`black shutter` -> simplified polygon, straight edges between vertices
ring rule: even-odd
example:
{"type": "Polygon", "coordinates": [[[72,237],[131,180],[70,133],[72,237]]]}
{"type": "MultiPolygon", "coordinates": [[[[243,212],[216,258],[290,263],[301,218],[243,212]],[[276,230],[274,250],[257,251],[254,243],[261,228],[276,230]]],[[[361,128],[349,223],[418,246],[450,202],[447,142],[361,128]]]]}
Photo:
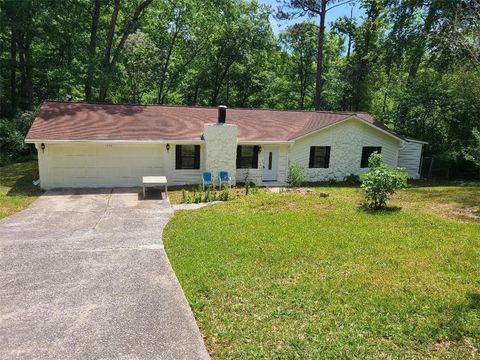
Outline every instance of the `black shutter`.
{"type": "Polygon", "coordinates": [[[314,162],[315,148],[316,147],[312,146],[310,148],[309,166],[309,168],[313,168],[314,166],[314,162]]]}
{"type": "Polygon", "coordinates": [[[175,146],[176,154],[175,162],[176,166],[176,169],[181,169],[182,167],[181,153],[182,153],[181,149],[181,145],[177,145],[175,146]]]}
{"type": "Polygon", "coordinates": [[[237,152],[236,163],[236,167],[237,169],[241,168],[241,146],[237,146],[237,152]]]}
{"type": "Polygon", "coordinates": [[[324,166],[325,168],[329,168],[330,154],[331,147],[329,146],[327,146],[325,152],[324,166]]]}
{"type": "Polygon", "coordinates": [[[253,170],[254,169],[258,168],[258,162],[259,146],[254,146],[253,149],[252,166],[253,170]]]}
{"type": "Polygon", "coordinates": [[[194,169],[200,169],[200,145],[195,145],[194,156],[194,169]]]}

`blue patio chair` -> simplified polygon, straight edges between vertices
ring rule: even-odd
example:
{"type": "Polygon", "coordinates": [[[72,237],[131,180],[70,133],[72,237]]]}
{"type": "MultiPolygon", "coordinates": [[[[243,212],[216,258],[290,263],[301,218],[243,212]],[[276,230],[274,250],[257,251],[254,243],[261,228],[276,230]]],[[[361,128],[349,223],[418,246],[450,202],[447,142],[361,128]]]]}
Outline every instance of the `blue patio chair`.
{"type": "Polygon", "coordinates": [[[214,187],[212,172],[207,171],[202,173],[202,186],[203,190],[205,190],[205,186],[212,186],[214,187]]]}
{"type": "Polygon", "coordinates": [[[228,183],[229,187],[231,187],[233,186],[235,181],[234,178],[230,177],[228,171],[220,171],[219,174],[219,188],[222,189],[222,183],[228,183]]]}

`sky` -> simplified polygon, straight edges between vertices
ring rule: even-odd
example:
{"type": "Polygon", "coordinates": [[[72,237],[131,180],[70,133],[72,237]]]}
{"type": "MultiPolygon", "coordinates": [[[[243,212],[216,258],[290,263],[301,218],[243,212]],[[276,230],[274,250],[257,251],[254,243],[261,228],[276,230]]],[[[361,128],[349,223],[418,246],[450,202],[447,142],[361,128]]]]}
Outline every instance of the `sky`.
{"type": "MultiPolygon", "coordinates": [[[[350,4],[345,4],[334,8],[327,12],[326,19],[327,28],[329,28],[331,23],[340,17],[345,16],[350,16],[351,9],[353,8],[353,17],[360,18],[364,15],[364,11],[360,8],[357,2],[354,2],[353,6],[350,4]]],[[[308,15],[303,18],[298,18],[291,20],[276,20],[274,16],[270,16],[270,21],[272,25],[273,30],[276,35],[289,25],[294,23],[303,21],[309,19],[308,15]]],[[[275,12],[279,4],[278,0],[259,0],[259,2],[266,4],[271,6],[275,12]]],[[[318,16],[310,19],[318,23],[319,21],[318,16]]]]}

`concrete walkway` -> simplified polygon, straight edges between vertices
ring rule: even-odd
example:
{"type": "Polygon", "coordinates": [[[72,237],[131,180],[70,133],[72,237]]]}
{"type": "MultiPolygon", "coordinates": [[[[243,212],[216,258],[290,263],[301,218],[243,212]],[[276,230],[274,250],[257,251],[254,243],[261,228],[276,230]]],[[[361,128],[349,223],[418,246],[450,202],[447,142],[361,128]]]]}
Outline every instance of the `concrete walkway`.
{"type": "Polygon", "coordinates": [[[161,240],[161,232],[174,212],[166,200],[140,200],[132,190],[106,189],[92,192],[48,192],[26,210],[0,221],[0,359],[208,359],[209,357],[191,311],[165,253],[161,240]]]}

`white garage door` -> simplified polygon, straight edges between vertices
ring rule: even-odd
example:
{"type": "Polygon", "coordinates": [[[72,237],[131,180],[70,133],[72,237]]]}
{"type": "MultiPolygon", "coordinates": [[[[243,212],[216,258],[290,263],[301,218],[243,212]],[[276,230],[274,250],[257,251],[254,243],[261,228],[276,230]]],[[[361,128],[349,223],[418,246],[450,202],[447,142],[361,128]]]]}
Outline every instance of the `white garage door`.
{"type": "Polygon", "coordinates": [[[99,144],[50,144],[46,147],[41,168],[42,176],[42,187],[46,188],[67,187],[99,187],[122,186],[141,186],[141,177],[148,175],[164,175],[164,147],[160,145],[99,144]]]}

